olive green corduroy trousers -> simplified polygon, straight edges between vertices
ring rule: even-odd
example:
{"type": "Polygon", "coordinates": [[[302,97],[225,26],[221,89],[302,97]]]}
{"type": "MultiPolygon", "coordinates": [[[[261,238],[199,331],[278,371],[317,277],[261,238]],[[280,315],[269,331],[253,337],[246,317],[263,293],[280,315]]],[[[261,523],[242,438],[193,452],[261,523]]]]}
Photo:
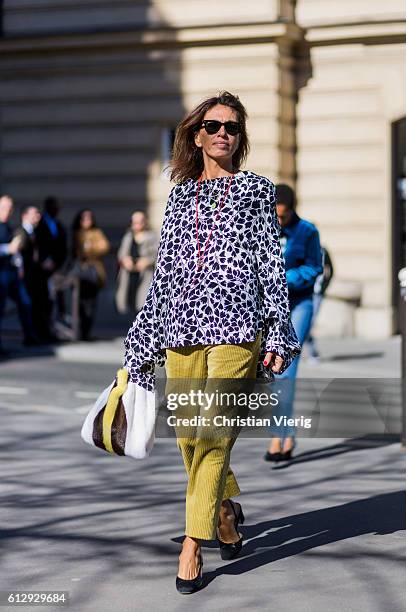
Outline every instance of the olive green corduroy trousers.
{"type": "MultiPolygon", "coordinates": [[[[199,432],[199,428],[191,429],[180,429],[175,427],[178,447],[181,452],[188,477],[186,496],[186,525],[185,534],[190,537],[208,540],[215,539],[221,502],[239,494],[240,490],[235,477],[229,465],[231,451],[238,433],[231,436],[216,435],[207,437],[199,432]]],[[[199,388],[206,394],[214,391],[213,383],[215,378],[216,389],[231,379],[255,379],[261,339],[261,331],[259,331],[256,340],[239,344],[199,345],[166,349],[166,368],[167,382],[166,393],[175,391],[179,393],[191,390],[191,379],[205,382],[199,388]]],[[[198,408],[201,415],[222,414],[223,407],[216,406],[215,411],[207,412],[203,409],[198,408]]],[[[182,406],[181,416],[196,414],[196,408],[182,406]]]]}

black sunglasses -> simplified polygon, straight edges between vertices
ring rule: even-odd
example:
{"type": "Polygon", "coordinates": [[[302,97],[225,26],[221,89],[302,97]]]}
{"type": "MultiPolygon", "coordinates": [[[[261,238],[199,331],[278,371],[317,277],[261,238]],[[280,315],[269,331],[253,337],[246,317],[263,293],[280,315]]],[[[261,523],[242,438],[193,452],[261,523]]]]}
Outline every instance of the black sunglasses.
{"type": "Polygon", "coordinates": [[[217,120],[202,120],[202,126],[208,134],[213,135],[217,133],[223,125],[228,134],[234,136],[241,132],[241,127],[240,123],[233,121],[228,121],[223,123],[217,120]]]}

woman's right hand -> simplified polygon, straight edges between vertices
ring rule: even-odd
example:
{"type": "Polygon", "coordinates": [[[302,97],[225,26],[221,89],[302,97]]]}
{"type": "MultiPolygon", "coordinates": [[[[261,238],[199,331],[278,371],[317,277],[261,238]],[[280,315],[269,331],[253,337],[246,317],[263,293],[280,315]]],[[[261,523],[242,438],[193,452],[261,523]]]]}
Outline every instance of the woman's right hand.
{"type": "Polygon", "coordinates": [[[134,261],[132,257],[128,255],[126,255],[121,259],[120,263],[121,265],[126,271],[131,272],[134,270],[134,261]]]}
{"type": "Polygon", "coordinates": [[[275,353],[273,352],[267,352],[267,353],[263,362],[265,366],[266,367],[270,367],[273,373],[279,373],[283,365],[284,361],[284,359],[275,353]]]}

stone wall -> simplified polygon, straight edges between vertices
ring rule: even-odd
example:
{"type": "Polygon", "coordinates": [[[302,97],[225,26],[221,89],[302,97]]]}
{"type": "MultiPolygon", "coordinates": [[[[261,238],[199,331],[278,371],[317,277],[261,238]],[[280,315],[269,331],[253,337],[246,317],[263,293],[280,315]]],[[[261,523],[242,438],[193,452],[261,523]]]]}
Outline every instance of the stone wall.
{"type": "Polygon", "coordinates": [[[375,337],[390,335],[393,329],[392,285],[393,281],[391,236],[392,192],[391,124],[406,114],[406,27],[398,19],[406,19],[406,6],[401,1],[377,2],[337,2],[325,3],[309,0],[298,2],[297,15],[299,23],[307,27],[306,37],[311,46],[310,58],[312,74],[305,88],[300,91],[297,113],[298,120],[297,137],[298,190],[301,213],[317,223],[323,241],[333,256],[338,284],[332,283],[329,293],[338,300],[342,292],[347,293],[346,286],[359,285],[359,308],[347,301],[347,313],[351,323],[346,318],[331,316],[338,304],[325,305],[321,314],[319,328],[326,333],[351,327],[356,335],[375,337]]]}

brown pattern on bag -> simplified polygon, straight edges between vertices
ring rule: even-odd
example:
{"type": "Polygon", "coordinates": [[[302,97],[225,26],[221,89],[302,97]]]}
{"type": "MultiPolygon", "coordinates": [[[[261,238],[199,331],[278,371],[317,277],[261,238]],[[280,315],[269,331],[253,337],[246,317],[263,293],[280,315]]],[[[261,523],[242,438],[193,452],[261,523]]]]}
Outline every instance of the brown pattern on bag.
{"type": "Polygon", "coordinates": [[[93,429],[92,436],[94,444],[101,449],[106,450],[105,446],[103,442],[103,418],[105,406],[97,415],[94,420],[93,425],[93,429]]]}
{"type": "Polygon", "coordinates": [[[120,397],[115,413],[114,418],[112,423],[111,434],[111,439],[112,445],[114,452],[118,455],[125,455],[125,444],[127,432],[127,420],[124,406],[121,397],[120,397]]]}

